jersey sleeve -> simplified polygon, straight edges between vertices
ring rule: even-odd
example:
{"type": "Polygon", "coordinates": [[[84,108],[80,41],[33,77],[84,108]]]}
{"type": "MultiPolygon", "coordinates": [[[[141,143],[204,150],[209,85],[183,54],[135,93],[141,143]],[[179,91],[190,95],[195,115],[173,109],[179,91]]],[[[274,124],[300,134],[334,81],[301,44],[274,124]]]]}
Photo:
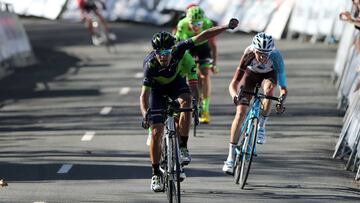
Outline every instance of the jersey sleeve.
{"type": "Polygon", "coordinates": [[[285,87],[287,86],[286,75],[285,66],[283,58],[281,54],[278,50],[275,50],[270,56],[273,61],[274,65],[274,69],[276,70],[277,74],[277,79],[280,87],[285,87]]]}

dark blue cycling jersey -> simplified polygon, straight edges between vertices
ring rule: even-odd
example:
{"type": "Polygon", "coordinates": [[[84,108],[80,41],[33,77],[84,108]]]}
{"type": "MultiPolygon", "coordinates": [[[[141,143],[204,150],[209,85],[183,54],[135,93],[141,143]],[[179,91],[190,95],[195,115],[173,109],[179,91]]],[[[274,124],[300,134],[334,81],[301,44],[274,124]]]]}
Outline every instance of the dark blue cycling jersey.
{"type": "Polygon", "coordinates": [[[186,51],[187,50],[194,47],[193,39],[188,39],[180,42],[175,45],[172,51],[172,57],[169,66],[164,67],[160,65],[156,58],[155,51],[153,51],[145,57],[143,64],[144,72],[144,77],[143,84],[144,86],[153,88],[159,86],[165,85],[170,83],[176,79],[177,77],[181,77],[179,73],[181,69],[180,62],[183,58],[186,51]]]}

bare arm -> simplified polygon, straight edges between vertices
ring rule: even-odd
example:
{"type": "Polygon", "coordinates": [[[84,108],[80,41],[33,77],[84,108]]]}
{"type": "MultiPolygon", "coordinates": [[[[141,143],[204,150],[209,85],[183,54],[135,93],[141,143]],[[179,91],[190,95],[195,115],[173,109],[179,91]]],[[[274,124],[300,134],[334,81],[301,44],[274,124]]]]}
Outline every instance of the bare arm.
{"type": "Polygon", "coordinates": [[[233,18],[234,19],[231,19],[227,25],[217,26],[210,28],[193,37],[193,40],[195,44],[196,44],[209,39],[218,35],[228,29],[235,29],[237,26],[239,22],[238,20],[233,18]]]}
{"type": "Polygon", "coordinates": [[[359,26],[360,28],[360,22],[359,18],[353,18],[351,13],[347,11],[343,12],[341,12],[340,15],[340,19],[347,22],[354,24],[355,26],[359,26]]]}
{"type": "Polygon", "coordinates": [[[150,88],[149,88],[145,86],[143,86],[141,91],[140,98],[140,107],[143,118],[145,118],[147,111],[147,110],[149,107],[150,88]]]}

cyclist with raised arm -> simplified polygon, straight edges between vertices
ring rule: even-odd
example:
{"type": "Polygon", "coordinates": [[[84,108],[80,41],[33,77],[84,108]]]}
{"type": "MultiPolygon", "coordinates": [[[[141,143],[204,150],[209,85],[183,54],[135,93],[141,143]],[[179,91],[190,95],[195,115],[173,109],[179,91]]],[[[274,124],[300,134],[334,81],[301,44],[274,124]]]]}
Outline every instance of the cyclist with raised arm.
{"type": "MultiPolygon", "coordinates": [[[[232,19],[228,25],[214,27],[204,31],[197,35],[187,40],[176,43],[175,37],[172,36],[171,33],[162,31],[155,34],[152,39],[152,43],[153,51],[145,57],[143,65],[144,69],[144,75],[143,84],[140,97],[140,106],[143,118],[142,127],[148,129],[150,126],[152,130],[152,139],[150,145],[150,159],[152,163],[152,170],[151,189],[156,192],[161,191],[162,185],[160,175],[159,163],[161,155],[161,143],[164,130],[164,118],[160,115],[151,115],[150,122],[146,118],[147,109],[164,109],[166,102],[163,96],[166,95],[173,99],[178,99],[181,108],[190,107],[191,103],[191,98],[190,91],[185,79],[180,73],[180,67],[187,50],[204,41],[219,34],[228,29],[234,29],[238,24],[238,20],[232,19]]],[[[190,156],[187,148],[187,144],[190,125],[190,112],[180,114],[179,126],[180,140],[180,160],[183,164],[190,161],[190,156]]]]}
{"type": "MultiPolygon", "coordinates": [[[[199,66],[199,74],[202,99],[202,105],[200,123],[210,123],[210,115],[209,111],[211,91],[211,73],[215,73],[219,71],[216,66],[217,56],[217,49],[216,42],[215,38],[211,38],[199,44],[189,50],[191,55],[198,60],[199,66]]],[[[187,10],[186,17],[182,19],[178,22],[176,32],[176,36],[177,40],[185,40],[190,38],[209,28],[213,27],[213,22],[209,19],[205,17],[204,12],[200,7],[195,5],[191,5],[187,10]]]]}
{"type": "Polygon", "coordinates": [[[98,45],[101,43],[95,34],[93,27],[93,21],[90,12],[94,12],[94,14],[98,17],[100,21],[103,25],[110,38],[113,40],[116,38],[115,34],[114,34],[109,31],[109,27],[106,21],[99,11],[97,4],[97,2],[101,5],[103,9],[106,9],[106,6],[103,0],[77,0],[78,6],[80,10],[82,18],[86,20],[87,26],[92,37],[92,42],[93,40],[94,45],[98,45]]]}
{"type": "MultiPolygon", "coordinates": [[[[251,95],[245,95],[241,98],[237,98],[239,89],[242,85],[243,90],[250,91],[254,91],[254,89],[257,84],[261,84],[265,95],[273,96],[276,85],[278,84],[280,88],[280,96],[281,100],[280,105],[277,105],[276,111],[282,113],[284,110],[283,104],[288,93],[284,63],[283,58],[279,50],[275,46],[272,36],[262,32],[255,35],[252,41],[252,44],[246,48],[234,75],[229,87],[229,92],[233,101],[236,106],[236,114],[231,126],[230,137],[229,153],[222,169],[226,174],[232,174],[234,167],[235,151],[240,135],[241,128],[247,113],[250,101],[252,97],[251,95]]],[[[258,144],[264,144],[266,139],[265,125],[269,117],[271,106],[271,100],[265,98],[262,103],[262,111],[259,119],[258,144]]]]}

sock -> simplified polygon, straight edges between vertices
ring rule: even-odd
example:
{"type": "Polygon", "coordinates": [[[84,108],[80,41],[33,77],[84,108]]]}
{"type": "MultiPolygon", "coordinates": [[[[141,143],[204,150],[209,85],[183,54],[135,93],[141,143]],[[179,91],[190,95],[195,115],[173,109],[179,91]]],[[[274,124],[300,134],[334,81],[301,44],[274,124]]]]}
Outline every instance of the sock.
{"type": "Polygon", "coordinates": [[[203,97],[203,102],[202,109],[203,107],[203,112],[209,112],[210,98],[208,97],[204,98],[203,97]]]}
{"type": "Polygon", "coordinates": [[[180,148],[184,148],[182,147],[187,148],[187,142],[189,137],[187,136],[180,136],[180,148]]]}
{"type": "Polygon", "coordinates": [[[270,117],[266,116],[260,115],[259,120],[259,127],[261,128],[265,128],[266,123],[269,118],[270,117]]]}
{"type": "Polygon", "coordinates": [[[237,145],[230,143],[229,146],[229,152],[228,156],[227,161],[234,161],[235,156],[236,152],[235,150],[237,146],[237,145]]]}
{"type": "Polygon", "coordinates": [[[159,164],[152,164],[152,174],[154,175],[158,175],[162,172],[160,172],[159,164]]]}

